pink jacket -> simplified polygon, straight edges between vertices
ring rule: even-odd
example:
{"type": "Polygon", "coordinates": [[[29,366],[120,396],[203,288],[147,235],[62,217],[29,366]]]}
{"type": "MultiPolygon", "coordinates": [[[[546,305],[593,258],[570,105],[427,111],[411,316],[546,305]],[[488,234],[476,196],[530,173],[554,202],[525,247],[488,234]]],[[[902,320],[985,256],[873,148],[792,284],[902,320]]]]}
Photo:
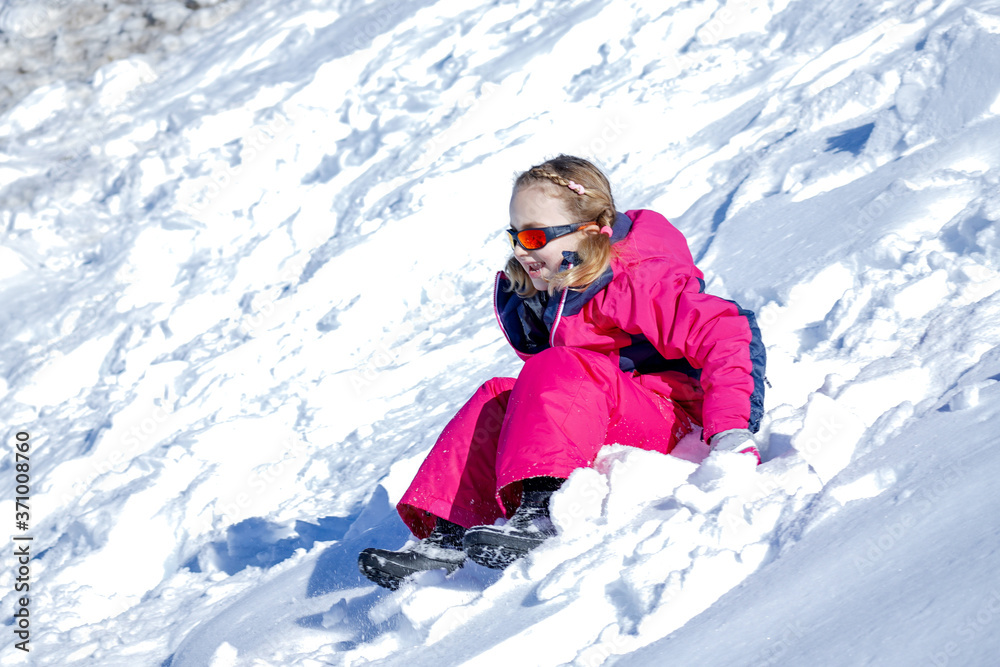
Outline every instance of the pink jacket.
{"type": "MultiPolygon", "coordinates": [[[[613,252],[610,268],[584,291],[565,290],[550,297],[542,292],[527,300],[505,290],[510,283],[503,271],[497,274],[494,297],[497,319],[509,343],[523,359],[552,346],[571,346],[601,352],[617,363],[620,369],[633,375],[642,384],[680,404],[702,427],[705,440],[726,429],[747,428],[756,432],[763,410],[765,352],[753,313],[733,302],[704,293],[703,273],[694,265],[685,237],[660,214],[646,209],[618,213],[612,234],[613,252]]],[[[575,253],[565,253],[564,268],[576,261],[575,253]]]]}

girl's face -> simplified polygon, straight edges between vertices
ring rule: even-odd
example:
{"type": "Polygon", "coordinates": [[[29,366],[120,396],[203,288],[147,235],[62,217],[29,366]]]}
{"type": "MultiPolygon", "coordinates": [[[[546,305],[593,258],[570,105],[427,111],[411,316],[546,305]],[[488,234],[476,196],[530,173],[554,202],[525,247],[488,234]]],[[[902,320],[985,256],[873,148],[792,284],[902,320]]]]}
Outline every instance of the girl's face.
{"type": "MultiPolygon", "coordinates": [[[[539,184],[524,187],[514,193],[510,203],[510,226],[517,231],[532,228],[552,227],[581,222],[568,216],[563,204],[554,193],[555,187],[539,184]]],[[[547,291],[549,280],[558,272],[563,259],[563,251],[577,251],[585,226],[575,232],[552,240],[540,249],[528,251],[515,243],[514,256],[528,274],[534,287],[540,291],[547,291]]]]}

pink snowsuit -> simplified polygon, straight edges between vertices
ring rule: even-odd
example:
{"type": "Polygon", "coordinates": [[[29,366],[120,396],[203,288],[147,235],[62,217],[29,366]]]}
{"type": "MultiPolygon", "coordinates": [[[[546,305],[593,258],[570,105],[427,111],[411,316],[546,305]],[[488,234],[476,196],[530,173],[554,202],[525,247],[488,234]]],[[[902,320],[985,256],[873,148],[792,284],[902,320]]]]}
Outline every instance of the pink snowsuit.
{"type": "MultiPolygon", "coordinates": [[[[505,290],[510,281],[501,271],[496,278],[494,300],[498,321],[509,343],[525,362],[518,378],[494,378],[484,383],[447,425],[396,508],[415,536],[426,537],[439,516],[465,527],[488,524],[511,512],[519,503],[520,480],[540,476],[566,478],[574,469],[591,465],[603,444],[618,443],[667,454],[695,425],[701,425],[706,442],[715,433],[734,428],[757,430],[763,409],[765,351],[752,313],[732,302],[704,293],[703,273],[695,267],[685,237],[662,216],[646,209],[617,214],[612,236],[613,252],[609,270],[583,291],[565,290],[550,296],[542,292],[527,300],[505,290]]],[[[574,253],[565,253],[564,269],[578,260],[574,253]]]]}

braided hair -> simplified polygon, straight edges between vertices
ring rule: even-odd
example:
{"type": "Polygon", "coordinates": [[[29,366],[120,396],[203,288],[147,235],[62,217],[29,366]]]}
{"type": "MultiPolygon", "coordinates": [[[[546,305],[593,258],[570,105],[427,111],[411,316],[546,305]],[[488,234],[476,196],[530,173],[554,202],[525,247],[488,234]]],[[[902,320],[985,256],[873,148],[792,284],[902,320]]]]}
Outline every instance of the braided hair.
{"type": "MultiPolygon", "coordinates": [[[[552,187],[552,194],[561,200],[569,217],[575,221],[594,221],[600,229],[613,227],[616,211],[608,179],[594,164],[579,157],[560,155],[517,175],[514,185],[515,193],[523,188],[539,184],[552,187]]],[[[609,235],[592,231],[584,236],[577,250],[581,263],[555,275],[549,284],[549,292],[568,288],[581,291],[603,274],[609,265],[612,251],[609,235]]],[[[512,255],[504,270],[511,281],[511,289],[526,298],[533,296],[537,291],[519,262],[512,255]]]]}

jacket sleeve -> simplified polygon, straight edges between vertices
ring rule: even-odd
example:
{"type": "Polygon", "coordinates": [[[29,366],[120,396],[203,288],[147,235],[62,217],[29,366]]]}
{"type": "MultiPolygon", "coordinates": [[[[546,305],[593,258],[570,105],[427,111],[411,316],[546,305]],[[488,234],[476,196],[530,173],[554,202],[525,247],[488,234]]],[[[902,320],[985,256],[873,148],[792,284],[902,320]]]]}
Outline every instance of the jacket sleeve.
{"type": "Polygon", "coordinates": [[[703,411],[703,436],[706,441],[715,433],[734,428],[758,430],[763,410],[763,385],[765,354],[753,313],[742,309],[734,302],[704,293],[702,280],[693,267],[673,266],[662,260],[647,260],[632,267],[631,276],[613,298],[619,321],[624,321],[630,332],[643,334],[666,359],[685,358],[694,367],[701,370],[700,382],[704,392],[703,411]]]}

